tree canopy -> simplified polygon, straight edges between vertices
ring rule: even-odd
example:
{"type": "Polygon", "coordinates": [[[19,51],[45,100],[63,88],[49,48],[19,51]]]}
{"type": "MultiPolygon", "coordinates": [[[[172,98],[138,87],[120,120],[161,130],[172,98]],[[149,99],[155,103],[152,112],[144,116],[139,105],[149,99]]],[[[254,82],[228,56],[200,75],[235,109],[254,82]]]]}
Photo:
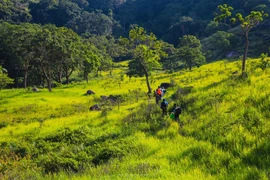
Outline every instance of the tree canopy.
{"type": "Polygon", "coordinates": [[[225,4],[217,6],[219,7],[220,12],[218,15],[216,12],[216,17],[213,19],[216,21],[222,21],[230,27],[231,32],[232,32],[239,35],[244,37],[245,43],[245,48],[242,63],[242,76],[245,72],[246,68],[246,61],[249,45],[249,32],[250,32],[252,28],[256,27],[262,20],[263,22],[263,17],[268,17],[268,14],[264,13],[264,11],[251,11],[247,16],[243,17],[244,16],[240,13],[238,13],[234,16],[236,17],[232,17],[232,12],[230,12],[234,9],[232,7],[226,4],[225,4]],[[230,24],[227,24],[228,17],[231,23],[235,24],[233,23],[239,22],[242,32],[235,32],[234,28],[233,30],[230,24]]]}
{"type": "Polygon", "coordinates": [[[199,66],[205,63],[205,58],[201,51],[202,46],[200,42],[195,36],[189,35],[188,36],[184,36],[180,41],[180,46],[177,53],[177,57],[184,62],[189,69],[190,70],[191,70],[193,66],[199,66]]]}
{"type": "Polygon", "coordinates": [[[152,90],[150,85],[149,78],[150,73],[155,69],[161,68],[161,64],[159,62],[162,56],[166,56],[167,55],[163,50],[162,52],[162,47],[163,43],[157,39],[155,35],[153,33],[147,34],[144,28],[140,27],[136,27],[132,29],[131,29],[129,33],[129,38],[127,39],[124,38],[121,40],[122,44],[131,49],[132,57],[132,59],[129,64],[129,70],[127,74],[130,76],[145,76],[148,90],[148,93],[151,93],[152,90]]]}

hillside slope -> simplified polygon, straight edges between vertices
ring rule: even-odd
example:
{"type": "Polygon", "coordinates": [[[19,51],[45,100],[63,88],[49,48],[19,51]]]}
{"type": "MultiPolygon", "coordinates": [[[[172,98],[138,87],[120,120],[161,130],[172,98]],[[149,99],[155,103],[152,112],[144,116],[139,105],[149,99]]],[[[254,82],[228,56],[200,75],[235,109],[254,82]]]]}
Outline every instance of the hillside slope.
{"type": "Polygon", "coordinates": [[[173,102],[181,104],[183,112],[180,117],[182,127],[168,117],[162,117],[160,108],[154,102],[153,98],[149,99],[145,93],[147,90],[144,78],[129,78],[124,75],[125,68],[116,70],[112,76],[108,75],[98,78],[93,78],[88,84],[84,83],[73,84],[56,88],[50,93],[42,89],[36,93],[24,90],[6,90],[0,91],[0,155],[0,179],[150,179],[269,179],[270,157],[270,148],[269,144],[270,136],[270,75],[269,68],[264,71],[255,67],[261,60],[248,60],[248,68],[250,76],[246,79],[239,78],[240,70],[240,61],[230,62],[225,60],[205,65],[192,71],[183,71],[170,74],[158,72],[152,75],[151,81],[153,89],[162,82],[171,82],[175,87],[167,89],[165,97],[172,107],[173,102]],[[119,95],[116,101],[101,101],[100,95],[119,95]],[[89,111],[89,107],[97,103],[102,104],[103,111],[99,112],[89,111]],[[89,88],[97,94],[89,96],[84,95],[89,88]]]}

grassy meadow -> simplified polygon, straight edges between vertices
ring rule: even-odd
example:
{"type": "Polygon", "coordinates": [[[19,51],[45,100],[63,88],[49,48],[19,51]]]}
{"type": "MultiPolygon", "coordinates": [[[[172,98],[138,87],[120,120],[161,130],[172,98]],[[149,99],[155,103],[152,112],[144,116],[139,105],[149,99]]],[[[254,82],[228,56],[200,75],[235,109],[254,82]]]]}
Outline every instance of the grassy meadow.
{"type": "Polygon", "coordinates": [[[248,77],[242,79],[240,70],[241,62],[224,60],[204,65],[191,71],[182,70],[174,73],[160,72],[152,73],[151,82],[152,89],[156,89],[161,82],[170,82],[174,87],[167,89],[165,97],[169,104],[169,108],[175,103],[180,104],[183,112],[180,116],[181,126],[167,116],[163,118],[161,110],[155,103],[154,97],[148,98],[145,77],[130,78],[125,75],[126,66],[121,66],[113,71],[112,75],[107,72],[98,77],[90,78],[89,83],[79,82],[54,88],[51,93],[46,89],[42,89],[38,92],[22,89],[9,89],[0,91],[0,179],[119,179],[192,179],[196,180],[201,179],[270,179],[270,69],[263,70],[254,67],[260,59],[248,60],[248,77]],[[117,102],[102,101],[100,96],[110,95],[119,95],[117,102]],[[89,111],[89,107],[95,104],[101,104],[102,111],[89,111]],[[84,95],[88,89],[95,91],[95,95],[84,95]]]}

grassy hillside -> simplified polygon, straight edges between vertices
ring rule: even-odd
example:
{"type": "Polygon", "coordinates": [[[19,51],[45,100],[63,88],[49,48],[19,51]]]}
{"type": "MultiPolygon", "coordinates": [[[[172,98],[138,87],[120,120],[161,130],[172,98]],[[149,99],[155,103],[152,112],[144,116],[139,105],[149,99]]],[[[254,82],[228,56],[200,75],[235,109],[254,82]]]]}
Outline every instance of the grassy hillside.
{"type": "Polygon", "coordinates": [[[162,117],[160,107],[155,105],[154,98],[148,99],[146,94],[147,90],[144,78],[129,78],[124,75],[125,68],[118,69],[111,76],[105,74],[101,77],[92,79],[88,83],[77,83],[66,86],[56,87],[51,94],[45,88],[36,93],[29,90],[0,90],[0,179],[167,179],[270,179],[270,120],[270,73],[269,68],[264,71],[255,67],[261,60],[248,60],[249,78],[239,78],[240,70],[240,61],[229,62],[225,60],[202,66],[191,71],[183,71],[170,74],[158,72],[151,77],[152,88],[156,88],[162,82],[171,82],[175,87],[167,89],[166,98],[172,107],[174,102],[181,104],[183,112],[180,118],[182,127],[168,117],[162,117]],[[101,101],[100,95],[120,95],[116,101],[101,101]],[[89,111],[90,106],[97,103],[102,105],[102,111],[89,111]],[[89,88],[97,94],[88,96],[84,95],[89,88]]]}

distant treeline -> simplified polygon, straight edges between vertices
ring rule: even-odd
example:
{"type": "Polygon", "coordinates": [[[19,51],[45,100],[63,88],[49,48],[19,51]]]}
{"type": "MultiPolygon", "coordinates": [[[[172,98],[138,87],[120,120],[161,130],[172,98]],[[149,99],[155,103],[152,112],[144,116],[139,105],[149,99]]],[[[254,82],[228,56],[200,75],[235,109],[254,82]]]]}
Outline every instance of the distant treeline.
{"type": "MultiPolygon", "coordinates": [[[[72,29],[81,36],[101,35],[108,36],[113,36],[117,38],[120,36],[127,36],[130,29],[134,24],[144,27],[148,32],[152,32],[159,38],[176,46],[179,42],[179,37],[186,35],[193,35],[201,40],[211,36],[218,31],[227,31],[226,27],[218,25],[212,22],[215,13],[218,5],[226,3],[234,8],[234,13],[239,13],[246,15],[253,11],[263,11],[270,14],[270,2],[267,0],[240,0],[236,1],[232,0],[156,0],[65,0],[0,0],[0,19],[10,22],[26,22],[42,24],[54,24],[58,27],[64,26],[72,29]]],[[[270,34],[265,32],[269,26],[270,21],[268,17],[261,25],[256,28],[261,29],[252,35],[252,45],[250,54],[256,56],[266,52],[270,44],[270,34]]],[[[230,54],[231,50],[240,51],[234,41],[230,39],[231,49],[225,48],[226,53],[219,51],[211,54],[207,51],[212,49],[206,45],[204,49],[206,54],[208,52],[208,58],[215,59],[224,58],[226,54],[230,54]]]]}
{"type": "MultiPolygon", "coordinates": [[[[184,36],[192,35],[200,40],[198,46],[207,62],[223,58],[239,58],[244,52],[244,40],[230,31],[228,27],[221,23],[214,22],[214,13],[218,11],[217,6],[224,3],[234,7],[233,13],[240,13],[246,15],[253,11],[263,11],[270,14],[270,2],[266,0],[218,0],[214,1],[204,0],[141,0],[22,0],[0,0],[0,65],[7,70],[10,77],[15,79],[15,86],[27,86],[28,81],[30,85],[53,79],[59,82],[63,82],[62,75],[68,84],[69,78],[76,68],[82,69],[82,76],[87,80],[90,70],[85,71],[87,59],[98,59],[97,63],[91,65],[91,71],[99,71],[110,69],[113,61],[119,61],[132,58],[131,53],[117,43],[120,36],[128,37],[130,30],[137,26],[143,27],[148,33],[152,32],[164,42],[163,50],[169,55],[162,59],[164,69],[173,70],[183,67],[183,63],[179,62],[178,49],[183,46],[184,36]],[[41,67],[45,57],[54,63],[53,68],[59,69],[55,72],[47,73],[48,69],[41,67]],[[92,58],[82,56],[86,50],[93,53],[92,58]],[[44,75],[39,76],[35,73],[29,73],[34,71],[44,75]],[[45,52],[50,54],[41,56],[45,52]],[[36,79],[43,76],[43,80],[36,79]]],[[[268,53],[270,44],[270,36],[268,32],[270,25],[269,16],[264,21],[251,30],[249,37],[250,42],[248,56],[258,56],[262,53],[268,53]]]]}
{"type": "MultiPolygon", "coordinates": [[[[244,15],[248,14],[252,11],[261,11],[270,12],[270,2],[267,0],[213,0],[64,0],[8,0],[10,1],[0,0],[1,4],[0,9],[0,18],[5,21],[20,22],[27,22],[45,24],[49,23],[54,24],[59,27],[64,26],[71,28],[80,35],[112,35],[114,36],[127,35],[131,26],[135,24],[144,27],[147,31],[152,32],[165,41],[177,45],[181,36],[186,35],[194,35],[200,39],[210,36],[218,30],[225,30],[224,27],[220,27],[211,23],[214,14],[217,10],[217,6],[225,3],[235,8],[235,13],[239,12],[244,15]]],[[[258,33],[254,34],[254,38],[263,36],[263,39],[269,44],[269,35],[262,30],[269,27],[269,18],[261,27],[262,31],[258,33]]],[[[258,45],[264,45],[263,40],[255,43],[258,45]]],[[[261,51],[256,54],[263,53],[261,51]]]]}

